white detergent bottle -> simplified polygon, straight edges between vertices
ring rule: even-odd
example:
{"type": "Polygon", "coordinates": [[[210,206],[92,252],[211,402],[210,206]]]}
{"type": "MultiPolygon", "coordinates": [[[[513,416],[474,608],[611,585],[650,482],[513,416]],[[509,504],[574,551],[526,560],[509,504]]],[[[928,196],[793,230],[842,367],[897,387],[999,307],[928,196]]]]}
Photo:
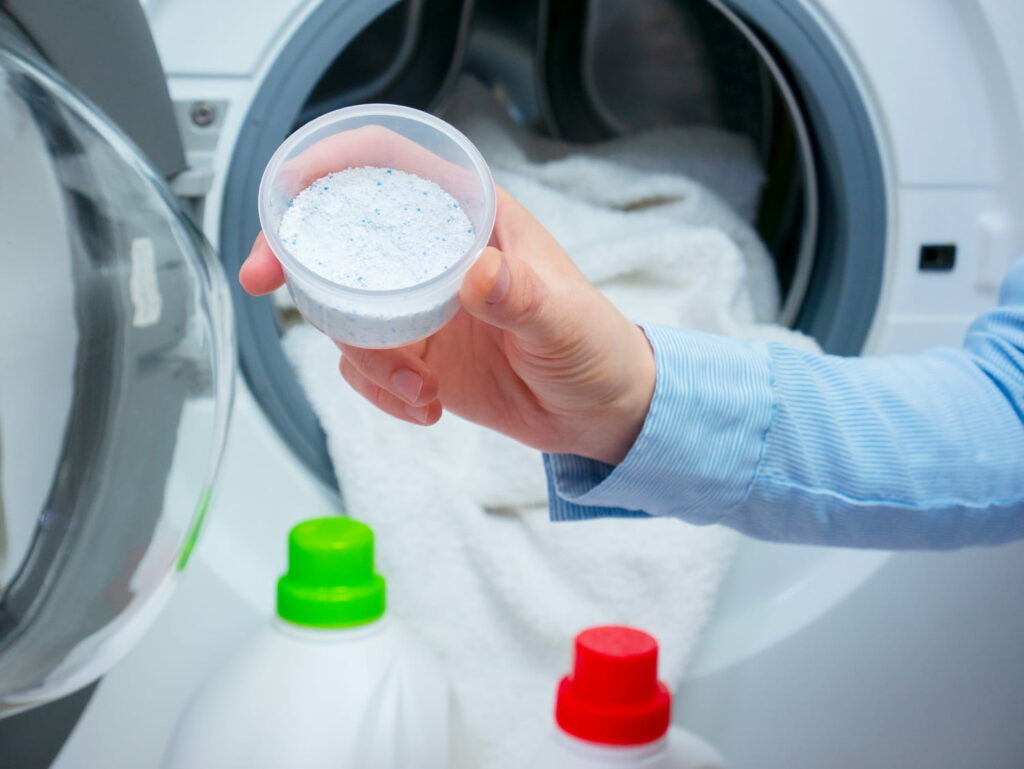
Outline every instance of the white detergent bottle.
{"type": "Polygon", "coordinates": [[[178,725],[163,766],[168,769],[448,769],[449,697],[447,682],[435,657],[385,614],[385,580],[374,572],[373,533],[367,526],[347,518],[326,518],[304,522],[291,529],[288,546],[289,566],[277,589],[277,617],[255,637],[236,651],[191,702],[178,725]]]}
{"type": "Polygon", "coordinates": [[[716,750],[694,735],[670,724],[671,694],[657,678],[658,645],[655,639],[643,631],[621,626],[606,626],[585,630],[576,637],[574,668],[558,685],[555,713],[557,728],[541,747],[530,769],[724,769],[723,760],[716,750]]]}

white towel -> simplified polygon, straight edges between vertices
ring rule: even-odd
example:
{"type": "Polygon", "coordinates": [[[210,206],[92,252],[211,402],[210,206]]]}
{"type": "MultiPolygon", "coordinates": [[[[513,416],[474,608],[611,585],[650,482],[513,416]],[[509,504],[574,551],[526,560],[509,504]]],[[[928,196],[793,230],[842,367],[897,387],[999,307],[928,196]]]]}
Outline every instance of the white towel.
{"type": "MultiPolygon", "coordinates": [[[[551,525],[548,519],[544,476],[539,453],[448,414],[434,428],[417,428],[382,415],[345,386],[337,375],[337,348],[307,325],[291,329],[284,342],[325,430],[348,513],[372,526],[377,534],[380,569],[388,580],[391,610],[439,650],[451,673],[464,766],[480,769],[520,768],[550,724],[555,684],[570,666],[573,635],[594,624],[626,623],[651,631],[661,642],[661,675],[672,688],[678,686],[734,551],[736,535],[721,527],[695,527],[673,520],[611,520],[551,525]]],[[[672,155],[676,167],[728,168],[735,200],[755,201],[762,178],[750,149],[734,137],[694,136],[678,129],[570,153],[565,145],[528,139],[482,100],[479,87],[466,86],[446,114],[477,143],[501,183],[556,234],[585,273],[637,321],[694,327],[726,334],[791,339],[806,346],[806,339],[769,325],[778,301],[770,259],[749,226],[707,189],[677,173],[651,172],[649,158],[672,155]],[[750,190],[734,184],[747,178],[750,190]]]]}

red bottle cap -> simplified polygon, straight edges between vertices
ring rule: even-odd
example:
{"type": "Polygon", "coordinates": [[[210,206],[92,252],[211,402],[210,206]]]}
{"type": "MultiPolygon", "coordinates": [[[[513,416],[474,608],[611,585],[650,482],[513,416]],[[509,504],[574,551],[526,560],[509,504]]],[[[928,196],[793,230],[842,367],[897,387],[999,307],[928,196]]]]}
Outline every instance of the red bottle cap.
{"type": "Polygon", "coordinates": [[[555,715],[557,724],[564,732],[581,739],[599,743],[617,745],[639,745],[654,741],[667,733],[670,721],[671,696],[666,686],[657,679],[658,642],[647,633],[629,627],[607,626],[585,630],[576,637],[574,669],[572,673],[561,680],[558,686],[555,715]]]}

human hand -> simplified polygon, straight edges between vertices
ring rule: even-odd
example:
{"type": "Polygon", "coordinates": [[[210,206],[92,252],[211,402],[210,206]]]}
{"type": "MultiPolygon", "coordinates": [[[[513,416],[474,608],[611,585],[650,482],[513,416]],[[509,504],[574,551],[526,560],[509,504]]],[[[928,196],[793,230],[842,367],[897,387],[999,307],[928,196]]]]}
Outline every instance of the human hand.
{"type": "MultiPolygon", "coordinates": [[[[624,458],[642,428],[655,386],[654,356],[645,335],[588,282],[554,238],[512,197],[499,188],[497,215],[491,243],[465,277],[459,294],[463,307],[445,327],[426,339],[398,349],[368,350],[341,344],[340,373],[352,387],[386,413],[412,423],[426,425],[436,423],[444,409],[546,452],[582,455],[615,465],[624,458]]],[[[240,271],[240,284],[252,295],[266,294],[284,283],[284,273],[261,232],[240,271]]]]}

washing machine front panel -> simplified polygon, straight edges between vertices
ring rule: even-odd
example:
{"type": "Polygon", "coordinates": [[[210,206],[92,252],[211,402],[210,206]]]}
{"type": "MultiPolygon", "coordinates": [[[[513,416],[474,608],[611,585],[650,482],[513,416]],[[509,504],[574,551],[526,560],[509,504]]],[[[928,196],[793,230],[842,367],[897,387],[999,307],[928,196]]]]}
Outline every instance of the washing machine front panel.
{"type": "MultiPolygon", "coordinates": [[[[875,105],[842,42],[820,16],[802,3],[783,0],[771,3],[733,0],[707,6],[729,24],[744,28],[737,38],[757,47],[754,60],[770,60],[767,77],[787,78],[793,94],[787,109],[800,110],[811,134],[809,159],[821,182],[821,226],[811,256],[817,256],[799,324],[837,352],[859,352],[874,318],[890,237],[887,150],[874,113],[875,105]]],[[[382,6],[352,3],[343,12],[332,5],[304,6],[302,19],[287,22],[292,34],[263,35],[281,41],[279,55],[252,79],[250,97],[235,143],[220,150],[230,154],[230,163],[217,163],[225,171],[218,221],[207,220],[208,228],[218,228],[223,258],[231,271],[240,264],[256,231],[254,200],[263,158],[273,151],[305,109],[305,97],[336,55],[341,40],[356,40],[359,30],[382,16],[382,6]]],[[[719,651],[699,664],[704,669],[716,668],[748,655],[807,624],[858,587],[886,559],[875,554],[852,554],[844,559],[818,549],[782,553],[753,544],[749,559],[759,577],[742,581],[723,604],[721,626],[719,651]],[[749,627],[753,606],[779,605],[775,620],[758,635],[729,629],[749,627]]],[[[271,301],[238,297],[243,368],[256,396],[285,439],[318,475],[331,483],[332,475],[317,423],[280,347],[278,321],[271,301]]],[[[508,59],[523,62],[543,93],[526,93],[538,102],[535,118],[563,133],[590,130],[579,126],[571,104],[563,104],[552,80],[531,69],[545,56],[514,48],[512,32],[499,49],[521,51],[508,59]]],[[[561,22],[582,23],[571,11],[586,12],[586,3],[558,4],[561,22]]],[[[202,96],[192,77],[172,79],[172,91],[188,87],[192,96],[202,96]]],[[[473,31],[468,42],[449,51],[456,69],[462,49],[473,62],[473,31]]],[[[428,106],[440,96],[426,90],[417,106],[428,106]]],[[[492,61],[490,73],[500,72],[492,61]]]]}
{"type": "Polygon", "coordinates": [[[896,4],[880,2],[849,3],[821,0],[815,8],[845,49],[850,65],[873,102],[891,171],[891,236],[887,261],[887,283],[868,348],[871,352],[914,352],[935,345],[959,346],[972,319],[995,303],[997,285],[1023,247],[1019,216],[1024,207],[1020,169],[1024,164],[1022,149],[1020,39],[1023,34],[1019,5],[1002,2],[932,2],[920,0],[896,4]],[[1016,44],[1007,41],[1016,29],[1016,44]]]}
{"type": "MultiPolygon", "coordinates": [[[[1009,58],[1022,38],[1006,36],[1021,17],[1014,1],[913,3],[895,10],[885,3],[845,3],[840,0],[725,0],[719,4],[742,19],[781,62],[805,111],[825,187],[841,218],[822,234],[817,288],[809,292],[803,319],[807,329],[821,323],[820,338],[842,340],[835,351],[912,351],[931,344],[958,344],[968,318],[994,301],[994,287],[1019,240],[1012,193],[1003,183],[1020,159],[1007,137],[1019,127],[1021,79],[1009,58]],[[947,63],[914,79],[913,70],[946,55],[964,68],[950,74],[968,94],[956,106],[933,104],[921,87],[903,101],[900,89],[935,81],[947,63]],[[957,246],[953,270],[921,269],[921,245],[957,246]],[[828,260],[829,246],[860,227],[862,238],[846,263],[828,260]],[[971,131],[941,125],[969,107],[971,131]],[[962,162],[975,148],[977,135],[996,144],[980,152],[977,165],[962,162]],[[844,128],[841,107],[852,102],[857,117],[844,128]],[[914,104],[932,117],[924,121],[908,107],[914,104]],[[1002,98],[1010,112],[993,111],[1002,98]]],[[[963,743],[943,757],[922,742],[927,723],[970,722],[994,671],[982,663],[972,669],[978,683],[959,710],[947,706],[971,675],[945,677],[941,665],[964,665],[955,631],[960,612],[989,637],[1016,630],[975,599],[995,585],[1024,578],[1011,569],[1013,558],[1002,553],[983,569],[984,553],[922,558],[771,545],[745,541],[734,577],[726,586],[705,646],[679,699],[681,718],[715,739],[742,769],[771,752],[773,729],[788,736],[765,766],[857,766],[856,741],[877,728],[868,693],[857,686],[877,667],[896,680],[900,660],[911,668],[900,707],[919,711],[911,721],[894,720],[873,758],[899,756],[904,766],[926,759],[951,767],[974,747],[1004,741],[984,755],[997,758],[1013,747],[1002,720],[989,732],[948,731],[963,743]],[[845,720],[842,730],[817,722],[805,729],[786,720],[815,712],[828,715],[830,695],[845,720]],[[959,570],[970,574],[969,589],[930,595],[928,583],[950,586],[959,570]],[[888,622],[874,649],[862,641],[876,617],[888,622]],[[915,603],[914,617],[901,626],[899,603],[885,603],[887,595],[915,603]],[[928,646],[930,632],[949,638],[920,658],[912,656],[915,645],[928,646]],[[772,708],[779,687],[789,687],[784,707],[772,708]],[[894,663],[873,667],[871,654],[890,655],[894,663]],[[846,670],[828,671],[830,653],[846,670]],[[837,743],[841,730],[855,737],[837,743]],[[836,689],[822,694],[823,679],[836,689]]],[[[314,88],[315,66],[327,66],[326,45],[350,42],[384,9],[384,5],[302,3],[255,11],[245,22],[259,23],[242,42],[208,46],[202,58],[190,58],[189,19],[204,18],[209,2],[181,0],[148,4],[157,39],[171,72],[171,92],[184,106],[200,100],[223,100],[227,107],[212,160],[212,185],[206,200],[205,228],[216,239],[233,230],[231,261],[243,257],[251,231],[238,227],[251,179],[232,192],[230,177],[262,167],[253,148],[274,147],[302,111],[297,94],[314,88]]],[[[253,595],[237,575],[260,572],[280,556],[255,540],[239,547],[226,529],[209,551],[219,588],[235,579],[231,595],[253,595]]],[[[130,679],[156,663],[174,644],[155,639],[134,654],[131,672],[113,686],[91,734],[113,734],[105,724],[132,699],[130,679]]],[[[299,431],[286,454],[305,441],[307,467],[325,466],[314,422],[296,425],[262,424],[270,436],[299,431]]],[[[251,408],[287,415],[290,410],[266,375],[251,408]]],[[[1011,666],[1004,645],[966,641],[960,647],[990,654],[993,665],[1011,666]]],[[[270,308],[253,328],[262,346],[279,333],[270,308]]],[[[297,463],[280,483],[314,489],[297,463]]],[[[165,737],[169,724],[148,723],[147,734],[165,737]]],[[[283,356],[266,370],[287,378],[283,356]]],[[[999,702],[1012,705],[1014,698],[1001,691],[999,702]]],[[[101,756],[103,739],[91,743],[101,756]]],[[[305,405],[300,389],[290,395],[305,405]]],[[[63,765],[75,769],[72,753],[63,765]]]]}
{"type": "MultiPolygon", "coordinates": [[[[735,23],[787,81],[808,131],[813,163],[818,175],[820,219],[810,282],[798,323],[834,352],[908,352],[936,344],[958,344],[970,317],[993,302],[995,285],[1013,250],[1004,189],[990,180],[1012,165],[1015,147],[1006,142],[987,149],[977,168],[963,162],[965,137],[1005,135],[1006,122],[994,108],[1000,93],[982,85],[1005,59],[987,54],[991,29],[998,24],[979,3],[917,3],[888,11],[884,3],[857,4],[802,0],[717,0],[707,4],[735,23]],[[956,81],[937,104],[907,74],[943,55],[953,61],[927,72],[924,85],[945,73],[956,81]],[[922,263],[922,247],[941,253],[951,245],[957,250],[953,270],[922,263]],[[924,142],[917,140],[927,122],[945,127],[961,110],[971,114],[969,131],[958,125],[934,130],[924,142]],[[958,106],[949,105],[961,90],[966,94],[958,106]],[[908,88],[915,92],[909,102],[900,95],[908,88]],[[924,124],[919,111],[931,109],[924,124]]],[[[228,74],[247,73],[230,109],[235,115],[218,148],[208,230],[220,238],[230,270],[238,266],[256,229],[252,201],[262,162],[306,107],[300,105],[335,54],[385,11],[385,5],[305,3],[275,17],[257,14],[265,26],[252,34],[244,53],[232,48],[205,73],[187,60],[188,40],[159,14],[174,5],[174,18],[203,13],[197,0],[155,5],[153,18],[161,48],[172,56],[172,91],[194,99],[227,94],[228,74]],[[273,51],[254,68],[255,51],[273,51]]],[[[753,637],[748,652],[807,623],[861,585],[885,560],[875,554],[831,556],[812,550],[758,556],[760,545],[753,545],[751,557],[769,578],[744,581],[766,600],[787,602],[795,609],[778,613],[770,632],[753,637]],[[810,577],[832,567],[827,590],[810,577]],[[788,559],[786,568],[777,568],[776,558],[788,559]],[[814,596],[802,589],[815,583],[814,596]]],[[[256,396],[289,444],[327,483],[332,480],[319,429],[277,343],[278,325],[269,299],[261,303],[239,297],[243,360],[256,396]]],[[[746,614],[726,602],[727,626],[740,627],[746,614]]],[[[587,3],[561,3],[559,19],[575,19],[566,8],[585,12],[587,3]]],[[[550,93],[537,113],[557,108],[558,94],[550,93]]],[[[745,653],[734,649],[711,665],[745,653]]],[[[497,47],[509,51],[512,32],[497,47]]],[[[736,604],[758,605],[748,596],[736,604]]]]}

